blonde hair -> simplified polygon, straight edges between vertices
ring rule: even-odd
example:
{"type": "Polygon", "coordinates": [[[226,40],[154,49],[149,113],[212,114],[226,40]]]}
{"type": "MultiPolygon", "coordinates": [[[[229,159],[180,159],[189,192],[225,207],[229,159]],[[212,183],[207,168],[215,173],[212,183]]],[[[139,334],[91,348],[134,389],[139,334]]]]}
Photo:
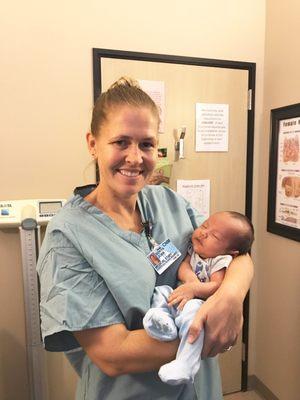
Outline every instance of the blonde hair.
{"type": "Polygon", "coordinates": [[[91,132],[95,137],[99,135],[100,129],[103,123],[107,121],[109,112],[111,112],[113,108],[124,105],[127,105],[135,107],[144,107],[149,108],[153,115],[157,120],[157,124],[159,125],[160,120],[158,108],[150,96],[141,89],[137,81],[128,77],[122,77],[112,84],[107,91],[100,94],[96,101],[93,109],[91,125],[91,132]]]}

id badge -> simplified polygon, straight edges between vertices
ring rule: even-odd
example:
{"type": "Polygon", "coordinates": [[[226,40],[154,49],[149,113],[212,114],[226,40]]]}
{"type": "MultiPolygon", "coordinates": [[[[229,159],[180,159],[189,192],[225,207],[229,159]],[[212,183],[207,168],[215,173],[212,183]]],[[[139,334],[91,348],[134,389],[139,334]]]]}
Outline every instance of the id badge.
{"type": "Polygon", "coordinates": [[[170,240],[169,238],[160,244],[156,245],[153,249],[148,255],[147,257],[151,264],[158,274],[162,274],[171,264],[181,256],[180,252],[170,240]]]}

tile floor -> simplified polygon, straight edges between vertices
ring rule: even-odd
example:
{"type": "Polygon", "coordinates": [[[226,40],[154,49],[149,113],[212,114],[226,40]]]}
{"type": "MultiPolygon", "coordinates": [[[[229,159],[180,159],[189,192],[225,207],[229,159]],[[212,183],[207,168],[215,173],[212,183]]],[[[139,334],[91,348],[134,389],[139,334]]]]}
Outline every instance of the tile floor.
{"type": "Polygon", "coordinates": [[[229,394],[224,396],[224,400],[264,400],[264,398],[259,395],[256,391],[250,390],[252,391],[242,392],[238,392],[233,394],[229,394]]]}

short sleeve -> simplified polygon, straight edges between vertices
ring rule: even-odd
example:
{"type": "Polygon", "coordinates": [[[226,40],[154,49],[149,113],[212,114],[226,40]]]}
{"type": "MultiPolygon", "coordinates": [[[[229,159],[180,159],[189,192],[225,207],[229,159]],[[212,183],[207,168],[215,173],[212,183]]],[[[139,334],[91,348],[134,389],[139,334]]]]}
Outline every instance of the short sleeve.
{"type": "Polygon", "coordinates": [[[41,297],[40,306],[42,335],[45,341],[46,349],[54,351],[66,351],[79,346],[71,332],[74,331],[107,326],[119,323],[124,323],[124,319],[113,297],[107,287],[103,279],[83,258],[73,246],[66,246],[63,241],[63,247],[53,247],[38,264],[38,269],[41,285],[41,297]]]}
{"type": "Polygon", "coordinates": [[[222,255],[214,258],[212,260],[210,275],[224,268],[228,268],[228,267],[232,260],[232,256],[228,255],[222,255]]]}

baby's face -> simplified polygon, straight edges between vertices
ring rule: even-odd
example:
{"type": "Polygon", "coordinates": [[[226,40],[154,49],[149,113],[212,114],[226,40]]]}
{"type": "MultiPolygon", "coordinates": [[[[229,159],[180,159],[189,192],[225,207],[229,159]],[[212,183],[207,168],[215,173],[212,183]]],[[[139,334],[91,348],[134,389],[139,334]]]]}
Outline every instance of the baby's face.
{"type": "Polygon", "coordinates": [[[227,212],[220,212],[212,215],[200,226],[193,232],[192,241],[194,251],[203,258],[212,258],[220,255],[232,253],[228,249],[230,245],[232,237],[237,234],[240,227],[240,221],[232,217],[227,212]]]}

